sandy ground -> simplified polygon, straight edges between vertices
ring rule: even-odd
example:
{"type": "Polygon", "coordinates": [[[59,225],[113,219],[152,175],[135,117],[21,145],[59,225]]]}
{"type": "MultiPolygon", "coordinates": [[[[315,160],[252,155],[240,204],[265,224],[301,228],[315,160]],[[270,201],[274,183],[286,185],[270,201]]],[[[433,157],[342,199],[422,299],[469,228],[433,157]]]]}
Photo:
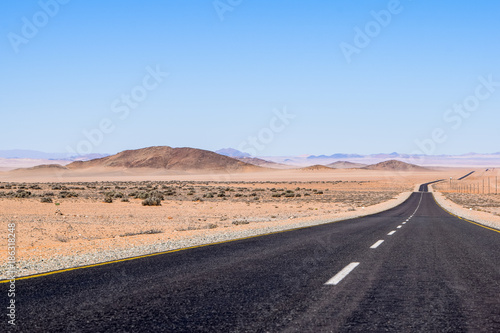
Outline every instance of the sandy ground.
{"type": "MultiPolygon", "coordinates": [[[[207,243],[351,218],[383,211],[404,201],[419,184],[437,179],[442,179],[450,172],[389,172],[350,170],[334,170],[330,172],[303,172],[286,170],[286,171],[249,174],[217,175],[149,175],[149,181],[145,174],[125,175],[121,173],[110,175],[85,175],[61,177],[46,174],[34,181],[33,175],[23,175],[0,182],[1,242],[7,245],[8,223],[16,223],[16,255],[19,276],[188,246],[207,243]],[[143,206],[141,195],[154,192],[163,193],[164,198],[160,206],[143,206]],[[111,203],[102,202],[109,196],[113,197],[111,203]],[[41,203],[42,198],[48,198],[53,202],[41,203]]],[[[0,275],[4,276],[7,258],[7,246],[0,247],[0,275]]]]}

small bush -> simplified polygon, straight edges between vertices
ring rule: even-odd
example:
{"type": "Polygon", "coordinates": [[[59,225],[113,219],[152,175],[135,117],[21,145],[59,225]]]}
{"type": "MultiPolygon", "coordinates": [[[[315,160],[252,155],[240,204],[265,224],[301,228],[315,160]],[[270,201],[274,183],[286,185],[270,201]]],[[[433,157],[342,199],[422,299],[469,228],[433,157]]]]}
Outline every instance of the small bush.
{"type": "Polygon", "coordinates": [[[163,233],[163,230],[157,229],[151,229],[149,230],[137,232],[128,232],[124,234],[120,235],[120,237],[135,236],[135,235],[148,234],[154,234],[163,233]]]}
{"type": "Polygon", "coordinates": [[[31,192],[29,191],[22,190],[18,190],[15,195],[16,198],[27,198],[31,196],[31,192]]]}
{"type": "Polygon", "coordinates": [[[240,225],[249,224],[249,222],[245,220],[236,220],[231,223],[234,225],[240,225]]]}
{"type": "Polygon", "coordinates": [[[53,202],[52,198],[48,197],[42,197],[40,201],[40,202],[45,203],[53,203],[53,202]]]}
{"type": "Polygon", "coordinates": [[[103,201],[105,203],[112,203],[113,201],[113,197],[111,196],[106,196],[103,201]]]}
{"type": "Polygon", "coordinates": [[[142,205],[145,206],[161,206],[161,201],[160,197],[148,197],[142,201],[142,205]]]}

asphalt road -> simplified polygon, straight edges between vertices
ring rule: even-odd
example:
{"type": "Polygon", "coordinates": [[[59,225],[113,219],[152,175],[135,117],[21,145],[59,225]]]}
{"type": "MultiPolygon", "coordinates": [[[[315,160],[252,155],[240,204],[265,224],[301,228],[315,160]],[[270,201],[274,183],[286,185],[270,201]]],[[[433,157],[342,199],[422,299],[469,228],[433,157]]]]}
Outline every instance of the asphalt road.
{"type": "MultiPolygon", "coordinates": [[[[435,202],[431,193],[415,192],[406,202],[390,210],[366,217],[308,228],[202,247],[112,264],[16,281],[16,330],[26,332],[354,332],[500,332],[500,233],[476,225],[457,218],[443,211],[435,202]]],[[[0,302],[7,305],[7,285],[3,284],[0,302]]],[[[16,331],[7,325],[7,318],[3,316],[0,331],[16,331]]],[[[424,185],[419,190],[426,191],[428,186],[424,185]]]]}

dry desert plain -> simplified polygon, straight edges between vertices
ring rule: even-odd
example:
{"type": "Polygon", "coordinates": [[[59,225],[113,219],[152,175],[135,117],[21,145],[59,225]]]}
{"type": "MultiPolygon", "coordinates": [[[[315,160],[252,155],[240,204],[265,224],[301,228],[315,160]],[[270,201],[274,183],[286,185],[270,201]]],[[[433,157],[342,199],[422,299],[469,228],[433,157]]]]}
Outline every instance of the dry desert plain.
{"type": "MultiPolygon", "coordinates": [[[[32,170],[0,173],[1,243],[6,245],[0,248],[0,275],[4,278],[7,259],[7,231],[9,223],[16,223],[17,275],[21,276],[163,251],[340,220],[375,213],[392,207],[404,201],[419,184],[439,179],[458,178],[471,170],[447,168],[425,171],[384,171],[376,170],[311,168],[307,169],[215,174],[211,173],[194,174],[142,169],[131,170],[118,168],[112,171],[96,169],[70,171],[47,168],[36,172],[32,170]],[[161,206],[147,206],[142,203],[149,196],[162,197],[161,206]]],[[[433,187],[444,207],[458,214],[468,212],[470,218],[478,217],[492,223],[496,220],[500,226],[499,195],[462,193],[443,182],[433,187]]],[[[478,172],[467,180],[481,182],[486,176],[478,172]]]]}

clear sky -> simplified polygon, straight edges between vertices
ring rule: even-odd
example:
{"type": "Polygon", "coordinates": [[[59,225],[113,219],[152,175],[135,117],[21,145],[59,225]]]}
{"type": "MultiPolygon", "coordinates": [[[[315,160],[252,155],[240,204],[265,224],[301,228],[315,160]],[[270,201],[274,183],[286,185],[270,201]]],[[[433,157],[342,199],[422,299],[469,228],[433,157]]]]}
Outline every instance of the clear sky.
{"type": "Polygon", "coordinates": [[[225,0],[212,1],[162,0],[128,1],[8,0],[3,2],[0,14],[0,96],[1,115],[0,149],[30,149],[52,152],[109,153],[155,145],[186,146],[211,150],[233,147],[263,155],[331,154],[338,152],[363,154],[385,152],[447,154],[500,151],[500,1],[423,1],[225,0]]]}

